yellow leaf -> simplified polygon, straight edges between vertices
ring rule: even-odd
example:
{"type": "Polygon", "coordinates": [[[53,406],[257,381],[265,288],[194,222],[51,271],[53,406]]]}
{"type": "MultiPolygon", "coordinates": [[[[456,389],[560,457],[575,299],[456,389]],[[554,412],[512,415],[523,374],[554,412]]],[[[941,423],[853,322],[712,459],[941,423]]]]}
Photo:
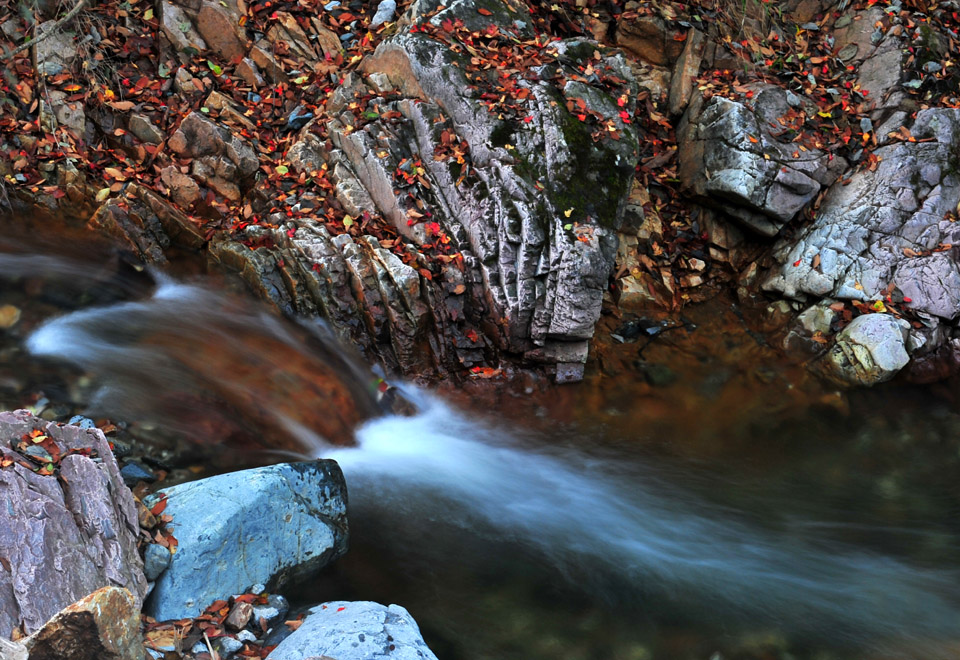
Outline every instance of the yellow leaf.
{"type": "Polygon", "coordinates": [[[563,212],[565,217],[568,218],[570,217],[574,209],[572,206],[571,208],[566,210],[563,212]]]}
{"type": "Polygon", "coordinates": [[[886,308],[884,304],[881,300],[878,300],[873,303],[871,307],[874,311],[879,312],[885,312],[886,308]]]}
{"type": "Polygon", "coordinates": [[[151,8],[146,10],[144,14],[144,20],[148,21],[153,19],[154,15],[153,9],[151,8]]]}
{"type": "Polygon", "coordinates": [[[821,117],[826,118],[832,118],[832,114],[829,112],[820,111],[816,114],[821,117]]]}
{"type": "Polygon", "coordinates": [[[106,200],[109,196],[111,191],[109,187],[99,190],[95,198],[97,202],[102,202],[106,200]]]}
{"type": "Polygon", "coordinates": [[[856,281],[854,287],[857,291],[858,290],[862,291],[864,288],[861,283],[857,282],[856,281]]]}

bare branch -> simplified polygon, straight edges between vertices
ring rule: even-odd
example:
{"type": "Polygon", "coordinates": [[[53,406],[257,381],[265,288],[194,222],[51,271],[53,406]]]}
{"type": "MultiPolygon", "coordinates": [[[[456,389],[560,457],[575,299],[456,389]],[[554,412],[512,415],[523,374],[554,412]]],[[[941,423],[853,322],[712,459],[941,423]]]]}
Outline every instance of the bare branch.
{"type": "Polygon", "coordinates": [[[0,61],[4,61],[44,40],[60,29],[78,15],[87,4],[87,0],[79,0],[75,6],[64,16],[60,19],[48,30],[38,37],[19,46],[10,52],[0,56],[0,61]]]}

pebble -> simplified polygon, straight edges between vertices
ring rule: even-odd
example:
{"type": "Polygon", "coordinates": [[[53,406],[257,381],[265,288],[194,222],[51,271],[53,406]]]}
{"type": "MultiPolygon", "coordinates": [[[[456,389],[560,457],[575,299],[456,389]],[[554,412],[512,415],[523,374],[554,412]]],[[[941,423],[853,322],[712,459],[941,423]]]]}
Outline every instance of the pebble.
{"type": "Polygon", "coordinates": [[[153,581],[169,566],[171,559],[171,554],[168,549],[156,544],[151,543],[147,545],[144,554],[144,573],[148,580],[153,581]]]}
{"type": "Polygon", "coordinates": [[[236,635],[237,639],[243,642],[252,642],[257,641],[257,636],[249,630],[242,630],[236,635]]]}
{"type": "Polygon", "coordinates": [[[125,484],[131,488],[141,481],[151,482],[156,480],[156,474],[148,468],[137,462],[131,461],[124,465],[120,472],[125,484]]]}
{"type": "Polygon", "coordinates": [[[83,429],[92,429],[96,428],[95,422],[91,419],[80,415],[75,415],[69,419],[68,424],[78,426],[83,429]]]}
{"type": "Polygon", "coordinates": [[[266,620],[268,624],[271,624],[285,615],[289,610],[289,604],[286,598],[277,594],[272,594],[268,596],[268,601],[266,605],[254,606],[253,611],[253,620],[258,623],[261,618],[266,620]]]}
{"type": "Polygon", "coordinates": [[[228,656],[242,649],[244,644],[236,639],[229,637],[218,637],[215,643],[222,657],[223,656],[228,656]]]}
{"type": "Polygon", "coordinates": [[[21,317],[21,313],[20,309],[12,305],[4,305],[0,307],[0,329],[9,329],[18,323],[21,317]]]}

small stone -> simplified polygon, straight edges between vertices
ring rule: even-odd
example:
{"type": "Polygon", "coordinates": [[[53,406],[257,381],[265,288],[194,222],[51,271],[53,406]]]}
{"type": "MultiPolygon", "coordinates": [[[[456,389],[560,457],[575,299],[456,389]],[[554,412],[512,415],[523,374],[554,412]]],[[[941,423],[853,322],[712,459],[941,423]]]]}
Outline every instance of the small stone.
{"type": "Polygon", "coordinates": [[[141,481],[151,482],[156,480],[156,476],[154,472],[145,466],[137,462],[131,461],[124,465],[120,472],[125,484],[132,487],[141,481]]]}
{"type": "Polygon", "coordinates": [[[242,630],[237,633],[236,638],[243,642],[253,642],[257,641],[257,636],[252,632],[248,630],[242,630]]]}
{"type": "Polygon", "coordinates": [[[393,20],[397,7],[396,0],[382,0],[378,5],[377,10],[370,24],[370,28],[376,27],[386,22],[393,20]]]}
{"type": "Polygon", "coordinates": [[[147,579],[151,581],[156,580],[169,565],[171,561],[171,554],[168,549],[158,544],[149,543],[144,552],[144,572],[147,579]]]}
{"type": "Polygon", "coordinates": [[[225,621],[225,625],[232,630],[237,631],[241,630],[247,626],[253,614],[253,605],[247,602],[240,601],[235,603],[231,609],[225,621]]]}
{"type": "Polygon", "coordinates": [[[177,168],[171,165],[161,170],[161,180],[170,192],[170,196],[174,203],[182,207],[190,207],[199,199],[201,194],[199,186],[195,180],[189,176],[184,174],[177,168]]]}
{"type": "Polygon", "coordinates": [[[132,114],[128,121],[128,128],[130,132],[143,142],[150,144],[158,144],[163,141],[164,136],[163,132],[151,122],[149,118],[141,114],[132,114]]]}
{"type": "Polygon", "coordinates": [[[96,428],[95,422],[89,418],[79,415],[75,415],[69,419],[68,424],[78,426],[83,429],[92,429],[96,428]]]}
{"type": "Polygon", "coordinates": [[[3,305],[0,309],[0,329],[10,329],[18,323],[21,317],[21,310],[13,305],[3,305]]]}
{"type": "Polygon", "coordinates": [[[223,657],[231,655],[239,651],[243,648],[244,644],[236,639],[229,637],[218,637],[214,643],[221,656],[223,657]]]}
{"type": "Polygon", "coordinates": [[[249,85],[256,89],[264,85],[264,80],[255,62],[249,58],[243,58],[236,68],[235,73],[249,85]]]}

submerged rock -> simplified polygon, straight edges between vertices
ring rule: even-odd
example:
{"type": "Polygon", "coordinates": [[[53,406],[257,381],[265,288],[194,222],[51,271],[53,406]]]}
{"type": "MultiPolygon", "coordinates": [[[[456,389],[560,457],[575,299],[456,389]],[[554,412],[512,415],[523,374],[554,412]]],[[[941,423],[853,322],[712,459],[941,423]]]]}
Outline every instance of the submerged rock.
{"type": "MultiPolygon", "coordinates": [[[[51,424],[24,411],[0,413],[0,439],[4,443],[0,458],[7,465],[0,470],[0,635],[7,637],[19,626],[29,633],[38,630],[58,611],[104,586],[122,586],[130,591],[136,610],[146,591],[146,582],[136,544],[139,528],[133,496],[125,486],[107,440],[99,430],[51,424]],[[59,452],[58,475],[45,475],[27,468],[29,461],[9,448],[12,441],[18,442],[33,432],[48,437],[53,444],[42,443],[48,455],[59,452]]],[[[31,446],[42,447],[30,438],[31,446]]]]}
{"type": "Polygon", "coordinates": [[[385,659],[408,660],[437,660],[421,636],[418,625],[406,609],[397,605],[386,606],[373,602],[336,601],[322,604],[312,608],[300,627],[283,641],[267,656],[268,660],[301,660],[318,656],[334,658],[338,660],[375,660],[385,659]]]}
{"type": "MultiPolygon", "coordinates": [[[[179,544],[169,566],[160,576],[144,610],[159,621],[197,616],[211,602],[243,591],[254,584],[264,584],[273,589],[293,579],[314,573],[342,555],[347,548],[346,488],[341,471],[335,462],[327,460],[278,465],[225,474],[166,489],[166,514],[172,516],[172,531],[179,544]]],[[[158,495],[147,499],[148,507],[160,500],[158,495]]]]}

